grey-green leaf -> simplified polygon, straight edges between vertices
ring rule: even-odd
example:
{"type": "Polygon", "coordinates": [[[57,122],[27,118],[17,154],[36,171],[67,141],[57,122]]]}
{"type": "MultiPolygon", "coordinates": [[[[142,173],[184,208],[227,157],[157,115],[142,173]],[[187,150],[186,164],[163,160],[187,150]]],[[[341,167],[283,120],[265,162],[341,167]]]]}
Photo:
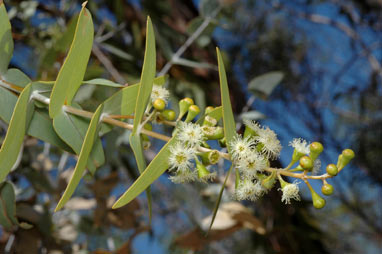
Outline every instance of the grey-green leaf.
{"type": "MultiPolygon", "coordinates": [[[[227,80],[226,74],[222,57],[220,52],[218,48],[217,47],[217,52],[218,64],[220,84],[221,95],[221,99],[223,115],[223,121],[224,131],[227,143],[229,144],[232,140],[236,132],[235,122],[234,119],[230,98],[227,80]]],[[[227,145],[228,150],[231,149],[227,145]]]]}
{"type": "Polygon", "coordinates": [[[14,189],[12,184],[6,181],[0,184],[0,224],[5,228],[9,230],[14,226],[19,224],[19,223],[16,217],[16,211],[15,196],[14,189]]]}
{"type": "MultiPolygon", "coordinates": [[[[53,120],[53,125],[55,130],[59,137],[63,140],[73,149],[76,154],[80,153],[81,149],[86,133],[88,129],[89,123],[87,119],[74,115],[68,113],[62,110],[53,120]]],[[[97,168],[103,164],[105,159],[103,150],[101,142],[99,138],[98,138],[95,143],[92,151],[90,157],[91,158],[88,162],[88,168],[93,174],[97,168]]]]}
{"type": "Polygon", "coordinates": [[[11,28],[11,25],[9,21],[6,9],[2,0],[0,0],[0,75],[4,74],[6,72],[13,53],[13,49],[14,47],[11,28]]]}
{"type": "Polygon", "coordinates": [[[260,97],[265,99],[271,94],[274,89],[282,80],[284,76],[283,72],[277,71],[273,71],[256,77],[249,82],[248,87],[251,92],[260,97]]]}
{"type": "Polygon", "coordinates": [[[123,85],[113,82],[113,81],[101,78],[98,78],[90,80],[81,82],[84,84],[89,84],[105,86],[114,87],[124,87],[123,85]]]}
{"type": "Polygon", "coordinates": [[[32,83],[25,87],[23,91],[20,95],[15,106],[6,136],[0,150],[0,182],[3,181],[12,168],[18,157],[22,143],[23,143],[24,137],[34,110],[34,105],[30,98],[32,83]]]}
{"type": "Polygon", "coordinates": [[[156,70],[156,60],[155,37],[153,27],[149,16],[147,20],[146,37],[146,41],[144,61],[142,70],[141,77],[137,99],[136,104],[135,110],[134,125],[132,134],[136,133],[141,122],[145,111],[149,101],[152,89],[154,79],[156,70]]]}
{"type": "Polygon", "coordinates": [[[176,137],[172,137],[168,142],[159,152],[156,156],[151,162],[146,169],[138,178],[133,184],[115,203],[112,208],[115,209],[123,206],[127,204],[135,198],[154,182],[160,176],[164,173],[169,166],[168,159],[170,155],[170,147],[177,142],[176,137]]]}
{"type": "Polygon", "coordinates": [[[78,159],[77,163],[70,181],[63,195],[57,205],[55,211],[60,210],[70,198],[74,192],[81,179],[83,174],[94,144],[98,137],[98,133],[100,125],[100,119],[103,109],[103,104],[101,104],[93,115],[84,139],[78,159]]]}
{"type": "MultiPolygon", "coordinates": [[[[27,131],[27,134],[49,143],[69,152],[73,153],[73,150],[68,146],[59,138],[54,130],[52,121],[49,117],[47,110],[43,109],[36,109],[33,115],[27,131]]],[[[0,118],[7,123],[9,123],[11,119],[18,97],[13,93],[6,89],[0,87],[0,118]]]]}
{"type": "Polygon", "coordinates": [[[51,101],[49,105],[49,114],[52,119],[61,112],[63,105],[71,105],[72,100],[78,89],[81,86],[91,52],[94,34],[94,28],[90,12],[83,6],[79,16],[75,33],[72,43],[67,56],[60,70],[51,95],[51,101]]]}

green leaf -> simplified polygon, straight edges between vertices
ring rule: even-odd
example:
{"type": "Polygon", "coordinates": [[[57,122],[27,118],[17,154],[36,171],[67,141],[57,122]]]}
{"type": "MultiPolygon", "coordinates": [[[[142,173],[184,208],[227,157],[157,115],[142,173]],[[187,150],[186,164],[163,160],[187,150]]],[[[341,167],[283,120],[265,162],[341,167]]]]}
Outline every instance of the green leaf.
{"type": "MultiPolygon", "coordinates": [[[[9,68],[5,74],[1,76],[1,79],[7,83],[12,87],[12,86],[16,86],[20,88],[23,88],[31,82],[31,81],[28,76],[18,69],[12,68],[10,70],[9,68]]],[[[15,90],[22,91],[22,89],[17,89],[15,90]]]]}
{"type": "Polygon", "coordinates": [[[168,142],[159,152],[156,156],[151,162],[146,169],[122,196],[115,203],[112,208],[114,209],[119,208],[127,204],[135,198],[154,182],[160,176],[164,173],[169,166],[168,159],[171,153],[169,148],[178,141],[173,136],[168,142]]]}
{"type": "MultiPolygon", "coordinates": [[[[142,174],[146,168],[146,162],[144,157],[142,144],[140,135],[137,133],[133,135],[130,135],[129,142],[130,140],[130,145],[132,149],[135,156],[139,172],[142,174]]],[[[147,187],[146,192],[148,201],[149,215],[150,220],[151,222],[152,214],[152,200],[150,187],[147,187]]]]}
{"type": "MultiPolygon", "coordinates": [[[[70,114],[62,110],[53,120],[53,126],[55,130],[59,137],[63,140],[73,149],[76,154],[80,153],[81,149],[89,124],[88,120],[82,117],[70,114]]],[[[101,140],[98,138],[96,141],[93,149],[90,156],[90,159],[87,166],[90,172],[94,173],[97,167],[103,164],[105,160],[101,140]]]]}
{"type": "Polygon", "coordinates": [[[89,80],[87,81],[83,81],[82,84],[89,84],[105,86],[114,87],[124,87],[124,85],[119,84],[109,80],[100,78],[96,78],[96,79],[89,80]]]}
{"type": "Polygon", "coordinates": [[[30,119],[33,114],[34,104],[30,98],[32,83],[25,87],[23,91],[20,95],[15,106],[6,136],[4,141],[0,150],[0,182],[3,181],[12,168],[18,157],[30,119]]]}
{"type": "Polygon", "coordinates": [[[228,171],[224,181],[221,187],[218,197],[217,201],[216,201],[212,217],[210,225],[208,232],[210,231],[213,225],[221,200],[225,187],[226,184],[233,167],[233,165],[231,165],[230,169],[228,171]]]}
{"type": "Polygon", "coordinates": [[[94,144],[98,137],[98,133],[100,125],[100,120],[101,114],[103,110],[103,104],[101,104],[93,115],[82,146],[77,163],[70,181],[63,195],[57,205],[55,211],[60,210],[71,197],[80,181],[85,170],[86,165],[94,144]]]}
{"type": "Polygon", "coordinates": [[[147,22],[146,41],[144,61],[143,66],[137,99],[136,104],[135,110],[134,125],[132,135],[136,133],[141,122],[147,105],[149,101],[152,89],[154,79],[156,70],[156,60],[155,37],[153,27],[150,19],[148,16],[147,22]]]}
{"type": "MultiPolygon", "coordinates": [[[[217,49],[218,64],[220,84],[221,94],[222,109],[223,117],[223,123],[225,136],[228,144],[231,142],[236,132],[235,123],[230,100],[228,85],[223,60],[220,52],[218,48],[217,49]]],[[[216,216],[216,214],[220,204],[222,195],[228,178],[232,170],[233,166],[232,164],[227,174],[224,183],[223,183],[214,209],[212,218],[209,230],[210,230],[212,226],[216,216]]],[[[227,147],[228,151],[230,149],[228,145],[227,147]]]]}
{"type": "Polygon", "coordinates": [[[15,196],[14,189],[12,184],[6,181],[0,184],[0,224],[5,228],[9,230],[13,227],[11,226],[19,225],[19,223],[16,217],[16,213],[15,196]]]}
{"type": "Polygon", "coordinates": [[[6,9],[2,0],[0,0],[0,57],[0,75],[5,73],[7,71],[9,63],[11,59],[13,52],[14,45],[12,36],[11,25],[9,21],[6,9]]]}
{"type": "Polygon", "coordinates": [[[52,119],[62,111],[62,105],[71,105],[72,100],[79,87],[81,86],[91,52],[94,34],[93,24],[90,12],[83,6],[79,16],[73,41],[69,50],[69,52],[60,70],[51,95],[51,102],[49,106],[49,114],[52,119]]]}
{"type": "MultiPolygon", "coordinates": [[[[220,52],[218,48],[217,49],[218,64],[220,84],[221,94],[221,98],[223,117],[223,121],[224,131],[227,143],[228,144],[231,142],[236,132],[236,127],[232,110],[228,86],[226,74],[222,57],[220,52]]],[[[229,150],[229,146],[227,146],[228,151],[229,150]]]]}
{"type": "Polygon", "coordinates": [[[282,80],[284,76],[283,72],[277,71],[273,71],[256,77],[249,82],[248,87],[251,92],[260,97],[264,99],[265,99],[271,94],[274,89],[282,80]]]}
{"type": "Polygon", "coordinates": [[[104,102],[105,106],[104,108],[104,112],[108,114],[123,115],[129,115],[133,114],[135,109],[137,96],[139,88],[139,84],[129,86],[122,89],[114,94],[104,102]]]}
{"type": "MultiPolygon", "coordinates": [[[[33,115],[27,131],[27,134],[49,143],[69,152],[73,153],[73,150],[68,146],[59,138],[54,130],[52,121],[49,117],[47,110],[43,109],[36,109],[33,115]]],[[[9,123],[11,119],[18,97],[13,93],[6,89],[0,87],[0,118],[7,123],[9,123]]]]}

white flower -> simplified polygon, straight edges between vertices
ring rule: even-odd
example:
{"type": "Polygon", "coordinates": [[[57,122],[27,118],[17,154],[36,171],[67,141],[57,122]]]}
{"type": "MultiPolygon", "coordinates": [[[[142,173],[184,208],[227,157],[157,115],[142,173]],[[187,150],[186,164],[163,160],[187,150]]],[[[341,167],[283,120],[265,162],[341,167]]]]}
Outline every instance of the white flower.
{"type": "Polygon", "coordinates": [[[260,182],[252,182],[252,181],[248,179],[243,179],[245,180],[241,181],[238,187],[235,191],[235,196],[238,201],[243,200],[250,200],[255,201],[265,193],[265,189],[262,187],[260,182]]]}
{"type": "Polygon", "coordinates": [[[274,159],[278,158],[282,147],[279,140],[278,139],[276,133],[267,127],[263,128],[259,131],[258,136],[254,137],[256,141],[262,144],[261,151],[266,157],[270,159],[274,159]]]}
{"type": "Polygon", "coordinates": [[[306,140],[300,138],[295,138],[291,143],[290,141],[289,146],[291,146],[298,152],[296,153],[304,154],[308,154],[310,152],[309,145],[306,140]]]}
{"type": "Polygon", "coordinates": [[[256,133],[258,134],[261,130],[262,129],[260,124],[255,122],[256,121],[247,120],[249,119],[244,119],[243,121],[246,126],[251,129],[256,133]]]}
{"type": "Polygon", "coordinates": [[[151,94],[151,101],[153,102],[157,99],[161,99],[165,101],[167,105],[167,101],[168,99],[170,94],[168,90],[162,86],[154,85],[153,86],[151,94]]]}
{"type": "Polygon", "coordinates": [[[267,161],[263,156],[256,152],[252,152],[252,154],[246,158],[242,159],[243,160],[238,161],[237,165],[236,165],[240,172],[246,177],[252,178],[255,177],[257,172],[262,172],[267,165],[267,161]]]}
{"type": "Polygon", "coordinates": [[[169,156],[168,161],[170,166],[170,170],[174,169],[183,170],[188,169],[194,165],[191,162],[195,155],[196,151],[194,148],[186,147],[181,143],[176,143],[175,145],[170,148],[171,155],[169,156]]]}
{"type": "Polygon", "coordinates": [[[230,152],[232,157],[234,161],[240,160],[246,158],[251,155],[252,151],[252,147],[256,144],[255,143],[250,137],[243,138],[239,135],[235,135],[233,139],[229,145],[230,147],[230,152]]]}
{"type": "Polygon", "coordinates": [[[292,184],[290,184],[290,183],[286,185],[281,189],[282,191],[283,192],[281,201],[284,202],[286,203],[284,204],[289,204],[291,203],[290,200],[293,199],[300,201],[299,190],[298,184],[296,181],[292,184]]]}
{"type": "Polygon", "coordinates": [[[172,182],[177,183],[193,182],[194,181],[198,178],[197,173],[197,172],[188,168],[187,169],[181,170],[177,170],[175,174],[175,175],[170,176],[169,178],[172,182]]]}
{"type": "Polygon", "coordinates": [[[314,165],[312,170],[312,174],[315,175],[316,175],[320,172],[321,168],[321,160],[317,159],[314,161],[314,165]]]}
{"type": "Polygon", "coordinates": [[[205,139],[204,133],[201,126],[197,124],[181,122],[179,123],[178,136],[178,140],[187,145],[191,147],[194,147],[200,145],[205,139]]]}

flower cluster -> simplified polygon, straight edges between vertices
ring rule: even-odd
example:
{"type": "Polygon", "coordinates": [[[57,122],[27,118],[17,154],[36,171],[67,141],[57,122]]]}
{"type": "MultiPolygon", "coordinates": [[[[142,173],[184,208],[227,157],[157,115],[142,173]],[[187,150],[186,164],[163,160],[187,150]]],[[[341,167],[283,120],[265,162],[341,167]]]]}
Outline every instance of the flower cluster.
{"type": "Polygon", "coordinates": [[[216,172],[210,172],[208,168],[209,167],[205,167],[198,157],[198,149],[203,141],[205,140],[205,136],[201,126],[197,124],[193,123],[179,122],[176,130],[176,134],[178,142],[170,148],[170,154],[168,161],[170,166],[169,169],[174,174],[170,176],[170,180],[175,183],[179,183],[190,182],[197,180],[204,182],[208,180],[212,179],[216,176],[216,172]],[[196,167],[195,169],[193,161],[195,161],[196,167]]]}
{"type": "Polygon", "coordinates": [[[261,184],[259,177],[264,170],[269,165],[269,161],[278,157],[282,148],[280,142],[277,138],[277,136],[272,130],[267,127],[263,127],[259,124],[253,121],[245,120],[246,131],[243,137],[239,135],[236,135],[229,145],[230,154],[234,164],[239,173],[240,178],[237,186],[235,195],[237,200],[256,200],[267,191],[261,184]]]}

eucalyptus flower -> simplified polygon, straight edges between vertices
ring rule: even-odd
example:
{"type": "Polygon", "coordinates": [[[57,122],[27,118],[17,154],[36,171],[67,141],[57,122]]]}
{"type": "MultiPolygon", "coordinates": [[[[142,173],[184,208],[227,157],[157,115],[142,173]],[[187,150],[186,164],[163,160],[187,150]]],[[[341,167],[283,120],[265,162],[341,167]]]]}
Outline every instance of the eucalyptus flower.
{"type": "Polygon", "coordinates": [[[190,169],[193,165],[191,161],[194,158],[196,151],[195,149],[190,147],[186,147],[181,143],[177,143],[169,149],[171,154],[168,159],[169,164],[170,166],[170,170],[176,169],[181,170],[190,169]]]}
{"type": "Polygon", "coordinates": [[[288,183],[284,185],[281,189],[283,193],[282,196],[281,201],[284,202],[286,203],[284,204],[289,204],[292,202],[289,200],[294,199],[300,201],[299,189],[297,180],[293,183],[288,183]]]}
{"type": "Polygon", "coordinates": [[[170,94],[168,90],[162,86],[154,85],[153,86],[151,94],[151,99],[152,103],[158,99],[161,99],[167,104],[168,99],[170,94]]]}
{"type": "Polygon", "coordinates": [[[259,131],[258,136],[254,137],[257,142],[260,143],[259,146],[260,151],[268,158],[271,159],[275,159],[279,157],[282,147],[279,140],[278,139],[276,133],[267,127],[263,128],[259,131]]]}
{"type": "Polygon", "coordinates": [[[188,146],[193,147],[198,146],[205,140],[205,136],[201,126],[197,124],[191,123],[180,122],[179,124],[178,135],[178,140],[187,145],[188,146]]]}
{"type": "Polygon", "coordinates": [[[243,138],[239,135],[235,135],[233,139],[229,145],[230,147],[230,151],[232,158],[236,161],[247,158],[249,156],[253,153],[252,148],[253,146],[254,148],[255,142],[249,137],[243,138]]]}

